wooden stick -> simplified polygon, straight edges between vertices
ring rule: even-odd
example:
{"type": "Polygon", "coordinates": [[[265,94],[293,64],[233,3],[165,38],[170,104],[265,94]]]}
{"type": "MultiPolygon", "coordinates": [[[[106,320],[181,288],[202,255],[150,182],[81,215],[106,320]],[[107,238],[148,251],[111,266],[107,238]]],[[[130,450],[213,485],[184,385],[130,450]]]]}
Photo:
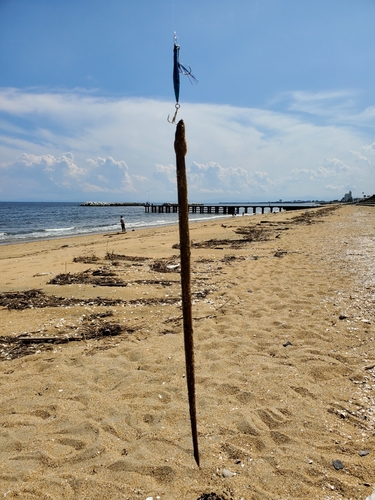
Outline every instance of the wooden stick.
{"type": "Polygon", "coordinates": [[[195,396],[194,348],[193,341],[192,313],[191,298],[190,246],[189,228],[188,213],[189,215],[185,159],[187,148],[185,136],[185,128],[183,120],[179,120],[176,129],[174,146],[176,155],[177,183],[178,194],[179,216],[180,249],[182,301],[186,371],[190,416],[194,453],[194,457],[199,468],[199,456],[197,426],[195,396]]]}

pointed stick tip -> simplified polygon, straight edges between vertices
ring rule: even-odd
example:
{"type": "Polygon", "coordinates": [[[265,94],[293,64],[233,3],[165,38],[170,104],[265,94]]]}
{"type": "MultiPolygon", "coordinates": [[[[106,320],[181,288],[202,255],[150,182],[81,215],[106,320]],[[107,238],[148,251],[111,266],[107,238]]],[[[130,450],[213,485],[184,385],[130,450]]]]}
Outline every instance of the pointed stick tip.
{"type": "Polygon", "coordinates": [[[187,145],[185,135],[185,127],[184,122],[181,118],[177,124],[176,129],[174,146],[176,154],[178,155],[185,156],[187,152],[187,145]]]}

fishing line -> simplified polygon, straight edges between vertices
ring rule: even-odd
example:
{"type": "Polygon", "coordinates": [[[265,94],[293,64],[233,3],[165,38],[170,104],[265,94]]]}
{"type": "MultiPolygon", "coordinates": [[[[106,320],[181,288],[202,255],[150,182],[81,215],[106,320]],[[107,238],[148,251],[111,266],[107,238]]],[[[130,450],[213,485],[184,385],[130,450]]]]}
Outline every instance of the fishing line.
{"type": "Polygon", "coordinates": [[[175,0],[172,0],[172,21],[173,31],[176,32],[176,15],[175,0]]]}

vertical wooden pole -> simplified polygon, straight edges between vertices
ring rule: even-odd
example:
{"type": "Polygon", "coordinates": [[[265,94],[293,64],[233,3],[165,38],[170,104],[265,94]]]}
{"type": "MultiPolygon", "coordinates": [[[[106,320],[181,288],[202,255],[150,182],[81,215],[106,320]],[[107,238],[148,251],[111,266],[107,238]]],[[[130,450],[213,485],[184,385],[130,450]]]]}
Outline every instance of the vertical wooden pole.
{"type": "Polygon", "coordinates": [[[176,129],[174,146],[176,155],[177,183],[178,195],[179,217],[180,247],[181,273],[182,303],[184,334],[185,357],[188,394],[191,426],[193,443],[194,455],[197,464],[199,467],[199,456],[197,426],[195,395],[194,347],[193,340],[192,312],[191,301],[191,283],[190,260],[190,243],[188,213],[189,215],[185,159],[187,148],[185,136],[185,126],[183,120],[179,120],[176,129]]]}

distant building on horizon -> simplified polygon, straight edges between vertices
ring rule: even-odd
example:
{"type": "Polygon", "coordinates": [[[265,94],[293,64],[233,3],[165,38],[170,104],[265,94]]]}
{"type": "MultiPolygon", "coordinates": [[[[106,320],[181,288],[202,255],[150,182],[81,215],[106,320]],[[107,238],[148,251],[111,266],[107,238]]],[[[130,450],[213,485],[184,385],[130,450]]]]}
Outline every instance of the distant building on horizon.
{"type": "Polygon", "coordinates": [[[348,193],[346,193],[341,201],[344,202],[352,202],[353,200],[352,193],[351,189],[348,193]]]}

